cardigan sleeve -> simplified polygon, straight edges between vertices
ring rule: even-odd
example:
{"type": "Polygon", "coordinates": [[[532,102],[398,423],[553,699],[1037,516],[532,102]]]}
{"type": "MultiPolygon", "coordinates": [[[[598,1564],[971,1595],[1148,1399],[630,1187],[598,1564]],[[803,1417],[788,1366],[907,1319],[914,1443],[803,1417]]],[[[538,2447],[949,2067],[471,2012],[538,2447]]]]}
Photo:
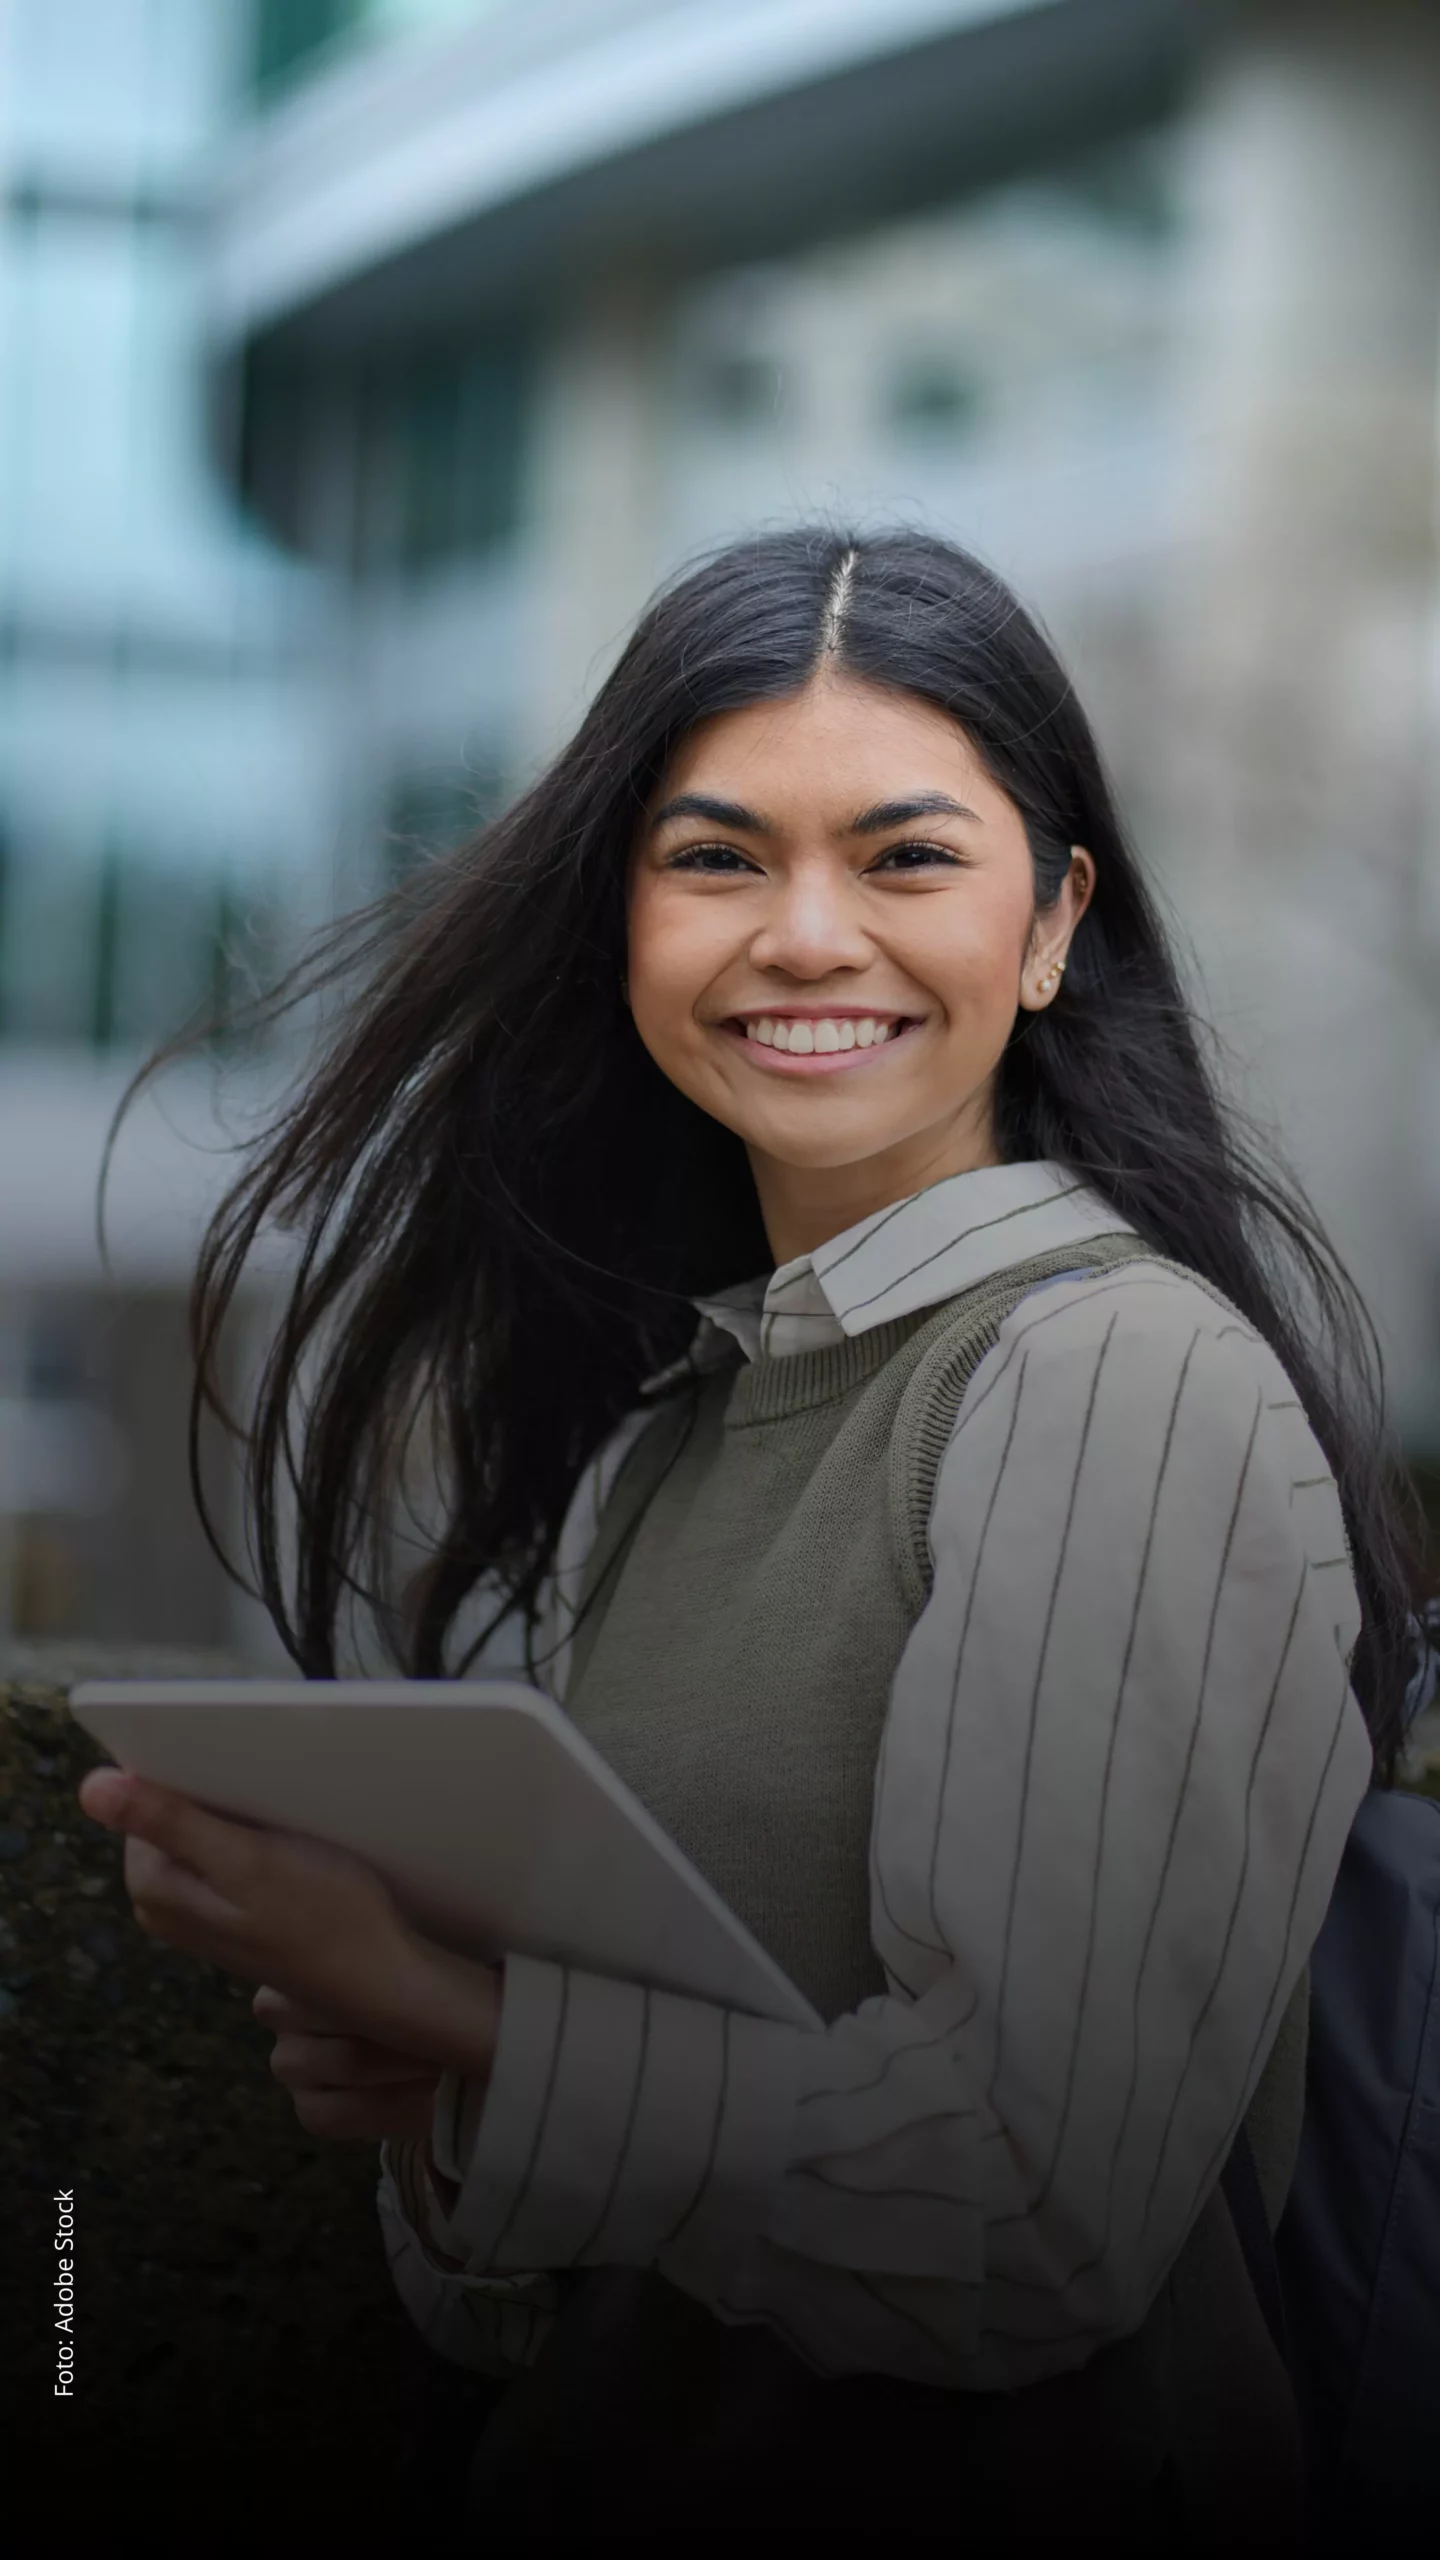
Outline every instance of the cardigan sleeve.
{"type": "Polygon", "coordinates": [[[871,2372],[962,2389],[1009,2388],[1073,2368],[1139,2324],[1211,2191],[1321,1921],[1372,1755],[1347,1672],[1360,1617],[1336,1489],[1287,1379],[1259,1338],[1195,1282],[1145,1267],[1053,1285],[1018,1308],[968,1388],[938,1480],[930,1527],[934,1586],[899,1662],[877,1772],[872,1850],[872,1930],[890,1988],[823,2030],[794,2029],[530,1959],[507,1962],[497,2060],[484,2096],[442,2089],[435,2156],[449,2183],[425,2190],[427,2229],[459,2285],[541,2268],[652,2264],[727,2321],[765,2321],[822,2373],[871,2372]]]}

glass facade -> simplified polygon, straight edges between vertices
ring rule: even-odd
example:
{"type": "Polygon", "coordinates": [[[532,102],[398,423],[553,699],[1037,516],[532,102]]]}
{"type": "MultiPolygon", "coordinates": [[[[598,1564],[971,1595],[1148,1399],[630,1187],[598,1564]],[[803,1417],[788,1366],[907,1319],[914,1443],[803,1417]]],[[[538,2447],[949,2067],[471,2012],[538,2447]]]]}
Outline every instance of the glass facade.
{"type": "Polygon", "coordinates": [[[208,448],[205,237],[195,169],[224,116],[240,19],[225,0],[199,11],[183,0],[26,0],[9,13],[7,78],[0,86],[0,156],[12,179],[0,200],[0,1036],[11,1045],[143,1048],[175,1031],[226,980],[225,939],[252,915],[273,935],[285,910],[302,913],[334,832],[327,747],[315,715],[322,684],[324,605],[311,580],[245,524],[208,448]]]}
{"type": "Polygon", "coordinates": [[[516,0],[255,0],[249,69],[252,87],[264,99],[320,65],[349,37],[395,35],[507,5],[516,5],[516,0]]]}
{"type": "Polygon", "coordinates": [[[366,0],[257,0],[254,16],[252,74],[254,85],[261,93],[268,93],[291,77],[314,56],[360,24],[367,15],[366,0]]]}
{"type": "Polygon", "coordinates": [[[247,367],[242,399],[241,486],[258,519],[281,540],[346,576],[364,579],[421,572],[445,560],[481,558],[514,534],[520,519],[532,359],[525,335],[513,331],[468,342],[423,345],[385,363],[298,369],[260,357],[247,367]]]}

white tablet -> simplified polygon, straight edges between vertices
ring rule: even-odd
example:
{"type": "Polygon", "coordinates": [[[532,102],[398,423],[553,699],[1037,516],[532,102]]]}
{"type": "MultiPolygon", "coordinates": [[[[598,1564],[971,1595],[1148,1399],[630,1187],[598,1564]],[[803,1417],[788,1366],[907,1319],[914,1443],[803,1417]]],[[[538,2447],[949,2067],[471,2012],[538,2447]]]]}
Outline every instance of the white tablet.
{"type": "Polygon", "coordinates": [[[518,1680],[464,1682],[235,1680],[101,1681],[78,1685],[69,1698],[74,1717],[126,1767],[210,1806],[347,1848],[378,1870],[415,1924],[456,1950],[490,1960],[512,1951],[571,1963],[590,1972],[696,1996],[788,2024],[819,2026],[818,2014],[552,1701],[518,1680]]]}

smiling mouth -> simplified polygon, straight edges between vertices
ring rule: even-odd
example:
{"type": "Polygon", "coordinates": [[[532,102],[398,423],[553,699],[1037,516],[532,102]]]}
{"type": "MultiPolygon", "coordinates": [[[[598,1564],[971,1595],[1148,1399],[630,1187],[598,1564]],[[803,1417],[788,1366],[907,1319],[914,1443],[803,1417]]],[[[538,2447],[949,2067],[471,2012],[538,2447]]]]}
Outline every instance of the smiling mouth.
{"type": "Polygon", "coordinates": [[[885,1015],[802,1016],[780,1014],[727,1019],[718,1026],[723,1033],[743,1046],[750,1064],[787,1073],[820,1073],[858,1067],[884,1053],[918,1026],[920,1018],[885,1015]]]}

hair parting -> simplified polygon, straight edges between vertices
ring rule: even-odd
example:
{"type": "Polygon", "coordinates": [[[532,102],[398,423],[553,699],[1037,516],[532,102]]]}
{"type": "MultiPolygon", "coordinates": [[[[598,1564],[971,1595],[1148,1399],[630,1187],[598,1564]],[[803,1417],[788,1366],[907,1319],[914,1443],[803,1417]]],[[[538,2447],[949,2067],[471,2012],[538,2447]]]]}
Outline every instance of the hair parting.
{"type": "Polygon", "coordinates": [[[842,647],[846,615],[856,563],[856,551],[850,547],[836,563],[825,603],[816,662],[838,657],[842,647]]]}

